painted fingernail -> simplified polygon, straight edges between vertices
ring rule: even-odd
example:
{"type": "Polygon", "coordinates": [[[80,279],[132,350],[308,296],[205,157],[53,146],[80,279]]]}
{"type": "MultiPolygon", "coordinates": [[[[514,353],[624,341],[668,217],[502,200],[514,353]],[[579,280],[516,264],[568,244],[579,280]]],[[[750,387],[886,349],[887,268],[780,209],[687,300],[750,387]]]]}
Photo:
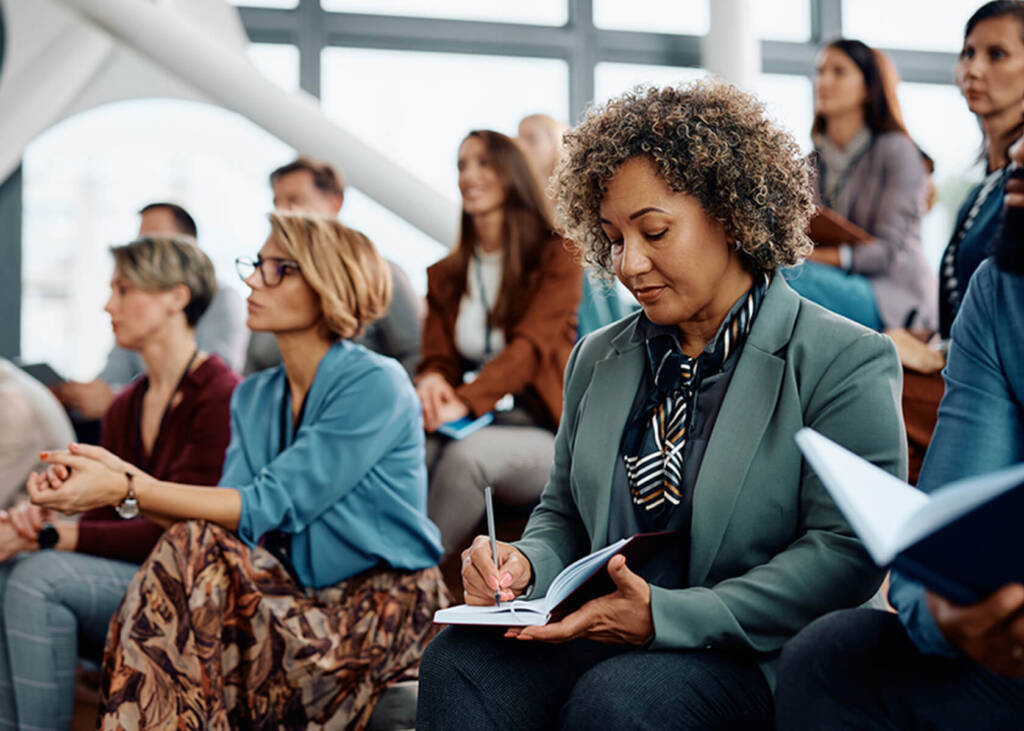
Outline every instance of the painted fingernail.
{"type": "Polygon", "coordinates": [[[40,452],[40,459],[47,459],[49,455],[49,453],[47,452],[40,452]]]}

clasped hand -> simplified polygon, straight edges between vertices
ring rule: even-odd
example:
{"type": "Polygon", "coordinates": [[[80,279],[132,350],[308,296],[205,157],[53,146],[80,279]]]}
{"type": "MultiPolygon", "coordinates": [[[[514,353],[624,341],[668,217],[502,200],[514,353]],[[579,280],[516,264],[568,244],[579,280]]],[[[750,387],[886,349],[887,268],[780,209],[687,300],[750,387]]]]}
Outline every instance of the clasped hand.
{"type": "Polygon", "coordinates": [[[126,470],[141,475],[138,470],[101,447],[71,443],[67,451],[44,452],[39,457],[51,465],[45,472],[30,474],[26,487],[32,503],[42,508],[61,511],[67,514],[80,513],[99,507],[117,504],[126,496],[126,470]]]}
{"type": "MultiPolygon", "coordinates": [[[[638,645],[647,641],[653,633],[650,599],[650,585],[627,567],[625,557],[618,555],[609,560],[607,570],[616,587],[614,592],[587,602],[581,608],[557,621],[541,626],[508,628],[505,637],[559,643],[579,638],[585,638],[604,643],[638,645]]],[[[528,559],[517,549],[508,543],[498,542],[498,566],[494,566],[489,540],[486,536],[477,536],[470,547],[462,553],[465,603],[475,605],[493,605],[495,591],[500,587],[502,601],[509,601],[520,595],[531,582],[532,568],[528,559]]]]}
{"type": "Polygon", "coordinates": [[[928,607],[943,635],[966,655],[991,671],[1013,677],[1024,677],[1024,584],[1007,584],[983,600],[968,606],[958,606],[931,592],[926,592],[928,607]]]}
{"type": "Polygon", "coordinates": [[[416,391],[421,401],[424,426],[425,431],[432,433],[443,424],[463,418],[468,415],[469,411],[468,407],[456,394],[454,389],[440,373],[434,372],[429,372],[419,377],[416,382],[416,391]]]}

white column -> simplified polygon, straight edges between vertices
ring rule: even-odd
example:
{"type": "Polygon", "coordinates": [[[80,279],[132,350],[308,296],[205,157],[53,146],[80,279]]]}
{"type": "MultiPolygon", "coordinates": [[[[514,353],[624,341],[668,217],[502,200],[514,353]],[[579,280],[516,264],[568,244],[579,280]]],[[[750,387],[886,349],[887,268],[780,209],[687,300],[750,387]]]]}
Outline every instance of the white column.
{"type": "Polygon", "coordinates": [[[753,2],[764,2],[768,0],[708,0],[710,8],[710,30],[703,40],[703,65],[712,73],[748,91],[754,91],[761,68],[760,43],[756,35],[753,19],[753,2]]]}

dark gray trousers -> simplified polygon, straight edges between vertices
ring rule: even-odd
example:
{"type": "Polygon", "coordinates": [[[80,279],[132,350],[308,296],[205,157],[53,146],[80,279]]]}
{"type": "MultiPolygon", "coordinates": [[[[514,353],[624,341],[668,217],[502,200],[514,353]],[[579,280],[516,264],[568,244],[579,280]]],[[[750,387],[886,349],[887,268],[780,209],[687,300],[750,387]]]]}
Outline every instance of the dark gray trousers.
{"type": "Polygon", "coordinates": [[[463,729],[600,729],[604,731],[623,729],[772,729],[771,690],[753,657],[712,651],[654,651],[619,647],[581,640],[559,645],[505,639],[500,629],[449,626],[430,643],[421,661],[417,725],[420,731],[463,729]]]}
{"type": "Polygon", "coordinates": [[[868,609],[835,611],[809,625],[787,644],[782,654],[775,690],[776,721],[779,731],[850,729],[973,729],[989,731],[1024,729],[1024,681],[994,674],[966,658],[951,658],[921,654],[910,640],[896,614],[868,609]]]}

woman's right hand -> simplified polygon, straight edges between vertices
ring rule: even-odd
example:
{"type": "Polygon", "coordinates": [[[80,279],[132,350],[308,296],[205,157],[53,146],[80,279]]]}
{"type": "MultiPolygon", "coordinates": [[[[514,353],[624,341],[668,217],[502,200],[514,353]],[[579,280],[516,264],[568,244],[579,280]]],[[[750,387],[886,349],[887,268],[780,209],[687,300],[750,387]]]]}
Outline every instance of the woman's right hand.
{"type": "Polygon", "coordinates": [[[472,605],[495,605],[495,591],[501,586],[501,601],[510,601],[523,592],[532,580],[532,567],[528,559],[516,548],[509,543],[497,542],[498,566],[494,564],[490,543],[488,536],[478,535],[470,546],[462,552],[462,572],[464,595],[464,603],[472,605]]]}
{"type": "Polygon", "coordinates": [[[900,328],[895,328],[884,331],[893,341],[899,356],[902,365],[910,369],[927,375],[940,371],[945,365],[945,356],[941,351],[921,341],[907,330],[900,328]]]}
{"type": "Polygon", "coordinates": [[[415,389],[422,405],[424,427],[427,432],[434,432],[441,423],[440,415],[446,405],[458,399],[453,388],[441,374],[436,372],[429,372],[420,376],[416,381],[415,389]]]}

